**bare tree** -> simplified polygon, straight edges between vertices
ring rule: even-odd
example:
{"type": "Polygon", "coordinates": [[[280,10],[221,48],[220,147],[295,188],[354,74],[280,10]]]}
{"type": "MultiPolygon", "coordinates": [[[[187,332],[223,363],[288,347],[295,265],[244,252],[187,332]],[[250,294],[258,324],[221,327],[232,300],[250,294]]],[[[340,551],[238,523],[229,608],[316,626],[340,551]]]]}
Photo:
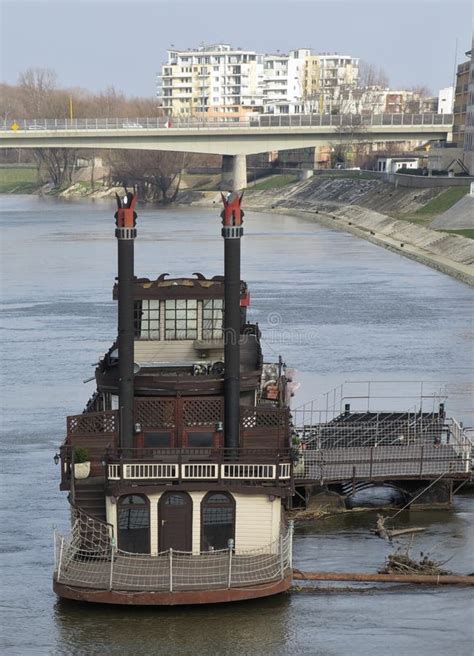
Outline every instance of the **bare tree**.
{"type": "Polygon", "coordinates": [[[330,143],[331,149],[331,167],[335,168],[339,165],[346,167],[348,164],[355,165],[359,165],[365,153],[367,144],[366,129],[363,125],[353,124],[351,123],[344,125],[344,116],[341,116],[341,125],[335,129],[337,136],[336,140],[330,143]]]}
{"type": "Polygon", "coordinates": [[[183,171],[189,160],[189,154],[181,153],[157,151],[147,151],[129,150],[112,152],[109,157],[109,163],[111,174],[111,182],[116,185],[133,187],[142,200],[162,202],[168,204],[174,201],[178,195],[183,171]]]}
{"type": "Polygon", "coordinates": [[[410,97],[408,97],[404,107],[404,111],[408,113],[422,113],[424,101],[431,96],[431,91],[427,86],[423,85],[415,85],[409,89],[410,93],[410,97]]]}
{"type": "Polygon", "coordinates": [[[358,87],[376,87],[387,88],[389,85],[389,77],[385,70],[381,67],[378,68],[369,63],[362,60],[359,64],[359,76],[358,87]]]}

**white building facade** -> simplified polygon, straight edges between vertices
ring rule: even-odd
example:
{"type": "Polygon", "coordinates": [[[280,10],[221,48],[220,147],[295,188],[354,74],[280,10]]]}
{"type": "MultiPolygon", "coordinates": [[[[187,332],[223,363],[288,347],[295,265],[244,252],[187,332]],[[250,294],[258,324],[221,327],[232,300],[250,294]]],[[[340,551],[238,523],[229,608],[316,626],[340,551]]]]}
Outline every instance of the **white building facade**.
{"type": "Polygon", "coordinates": [[[454,90],[453,86],[450,86],[439,90],[438,97],[438,110],[437,110],[439,114],[453,114],[454,98],[454,90]]]}
{"type": "Polygon", "coordinates": [[[253,51],[234,49],[228,44],[217,44],[193,50],[168,50],[168,61],[163,65],[161,75],[158,76],[158,96],[167,115],[180,117],[187,116],[202,116],[218,118],[233,116],[238,117],[251,111],[260,110],[262,104],[263,68],[263,56],[253,51]]]}
{"type": "Polygon", "coordinates": [[[345,55],[312,55],[310,48],[301,48],[293,50],[288,54],[265,55],[249,50],[236,49],[227,44],[215,44],[192,50],[169,50],[167,62],[163,66],[157,80],[157,95],[167,115],[177,117],[193,116],[211,118],[237,118],[247,116],[251,113],[290,114],[311,111],[322,113],[337,112],[343,92],[356,88],[358,79],[358,59],[345,55]]]}

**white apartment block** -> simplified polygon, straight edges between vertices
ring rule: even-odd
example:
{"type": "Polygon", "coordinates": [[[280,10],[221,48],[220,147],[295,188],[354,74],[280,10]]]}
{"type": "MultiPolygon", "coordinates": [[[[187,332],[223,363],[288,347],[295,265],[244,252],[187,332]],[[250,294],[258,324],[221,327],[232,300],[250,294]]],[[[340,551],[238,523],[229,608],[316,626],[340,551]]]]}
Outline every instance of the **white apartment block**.
{"type": "Polygon", "coordinates": [[[253,51],[234,49],[228,44],[217,44],[193,50],[168,50],[168,62],[162,66],[162,72],[158,80],[158,93],[167,114],[173,116],[201,116],[212,117],[239,116],[253,110],[261,111],[263,92],[263,56],[253,51]]]}
{"type": "Polygon", "coordinates": [[[454,90],[453,86],[450,86],[439,90],[438,97],[438,114],[453,114],[454,98],[454,90]]]}
{"type": "Polygon", "coordinates": [[[292,50],[289,55],[277,54],[264,56],[263,103],[264,111],[273,114],[291,114],[304,112],[303,99],[304,75],[306,59],[312,52],[308,49],[292,50]]]}
{"type": "Polygon", "coordinates": [[[342,90],[355,87],[358,79],[358,59],[336,54],[312,55],[310,48],[293,49],[289,54],[263,55],[254,51],[237,49],[225,44],[216,44],[192,50],[168,50],[168,59],[158,77],[158,95],[167,114],[175,117],[194,116],[237,118],[253,112],[265,112],[275,114],[287,114],[311,111],[330,112],[337,102],[342,90]]]}

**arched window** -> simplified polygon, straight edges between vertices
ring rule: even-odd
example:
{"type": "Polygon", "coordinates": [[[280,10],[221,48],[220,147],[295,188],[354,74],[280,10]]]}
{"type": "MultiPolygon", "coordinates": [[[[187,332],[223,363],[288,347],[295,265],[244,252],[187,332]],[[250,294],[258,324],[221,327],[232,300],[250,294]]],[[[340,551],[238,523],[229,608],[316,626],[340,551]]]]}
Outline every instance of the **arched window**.
{"type": "Polygon", "coordinates": [[[215,492],[210,492],[204,498],[201,505],[202,545],[202,550],[205,551],[223,549],[227,548],[230,539],[234,539],[235,533],[235,500],[229,493],[215,492]]]}
{"type": "Polygon", "coordinates": [[[147,498],[141,495],[127,495],[119,499],[118,510],[118,545],[121,550],[133,553],[150,553],[150,519],[149,504],[147,498]]]}

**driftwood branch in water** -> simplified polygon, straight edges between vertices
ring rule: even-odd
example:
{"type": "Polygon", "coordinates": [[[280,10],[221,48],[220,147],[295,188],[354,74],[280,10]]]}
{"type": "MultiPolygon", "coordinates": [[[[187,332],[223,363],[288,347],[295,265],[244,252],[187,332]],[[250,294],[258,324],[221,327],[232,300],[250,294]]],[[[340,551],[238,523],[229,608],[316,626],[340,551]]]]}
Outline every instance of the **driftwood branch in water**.
{"type": "Polygon", "coordinates": [[[388,531],[390,538],[405,534],[408,534],[422,532],[426,530],[425,528],[419,527],[414,527],[412,528],[400,529],[392,530],[388,531]]]}
{"type": "Polygon", "coordinates": [[[375,534],[389,542],[390,542],[393,537],[399,536],[404,534],[408,534],[421,532],[425,530],[425,528],[417,527],[401,529],[396,529],[390,530],[385,527],[385,522],[387,518],[382,515],[378,514],[377,517],[376,527],[373,531],[375,534]]]}

